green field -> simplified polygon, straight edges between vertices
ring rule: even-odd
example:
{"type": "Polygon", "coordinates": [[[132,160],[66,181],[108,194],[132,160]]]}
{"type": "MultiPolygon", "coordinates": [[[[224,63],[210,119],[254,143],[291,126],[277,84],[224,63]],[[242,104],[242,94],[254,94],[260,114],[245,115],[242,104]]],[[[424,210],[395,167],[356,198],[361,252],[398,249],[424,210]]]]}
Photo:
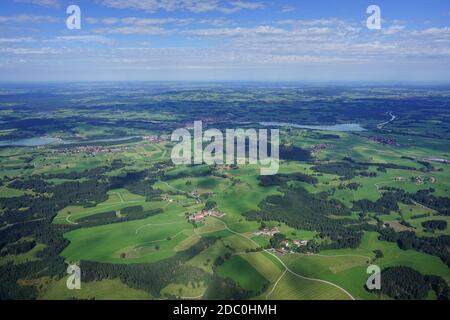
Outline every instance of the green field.
{"type": "Polygon", "coordinates": [[[232,279],[238,283],[244,289],[256,292],[260,291],[267,280],[245,260],[239,256],[233,256],[228,260],[226,261],[224,265],[218,268],[218,274],[223,277],[232,279]]]}
{"type": "Polygon", "coordinates": [[[182,207],[175,204],[165,207],[165,213],[150,217],[146,219],[81,229],[67,233],[65,236],[72,243],[61,253],[68,261],[78,261],[83,259],[115,263],[126,263],[149,262],[155,261],[169,257],[176,253],[175,247],[193,233],[191,224],[187,223],[184,218],[182,207]],[[127,257],[121,258],[123,252],[127,257]]]}

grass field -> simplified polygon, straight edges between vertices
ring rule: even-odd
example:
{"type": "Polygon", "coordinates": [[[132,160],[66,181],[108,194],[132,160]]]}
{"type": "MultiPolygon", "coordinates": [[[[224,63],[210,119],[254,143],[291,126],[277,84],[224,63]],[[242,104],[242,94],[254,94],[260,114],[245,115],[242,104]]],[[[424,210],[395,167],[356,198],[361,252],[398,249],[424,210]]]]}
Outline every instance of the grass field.
{"type": "Polygon", "coordinates": [[[132,221],[105,225],[96,227],[79,229],[65,234],[65,237],[70,241],[70,245],[61,253],[68,261],[90,260],[106,262],[121,263],[151,262],[172,256],[176,253],[176,247],[184,240],[193,234],[192,225],[186,222],[184,215],[184,208],[176,204],[170,204],[165,209],[164,213],[141,220],[132,221]],[[125,257],[121,256],[125,253],[125,257]]]}
{"type": "Polygon", "coordinates": [[[80,290],[68,290],[66,284],[67,278],[65,277],[57,281],[47,279],[43,279],[43,282],[47,282],[47,289],[44,293],[40,295],[39,299],[44,300],[58,300],[79,299],[88,300],[92,299],[99,300],[147,300],[152,299],[151,295],[141,290],[137,290],[129,287],[117,279],[111,280],[106,279],[101,281],[94,282],[82,283],[80,290]]]}
{"type": "Polygon", "coordinates": [[[274,290],[266,294],[262,295],[258,298],[272,300],[346,300],[350,299],[344,292],[330,285],[315,281],[307,280],[298,277],[288,272],[287,271],[278,283],[274,290]]]}
{"type": "Polygon", "coordinates": [[[242,288],[255,292],[257,292],[262,289],[262,288],[267,281],[254,267],[245,260],[239,256],[233,256],[222,265],[218,269],[218,274],[222,277],[226,278],[230,278],[237,282],[242,288]]]}
{"type": "Polygon", "coordinates": [[[238,255],[245,260],[255,268],[259,274],[260,274],[270,282],[272,283],[276,281],[276,280],[282,273],[283,269],[279,263],[273,260],[273,257],[264,252],[254,252],[250,253],[243,253],[238,255]]]}

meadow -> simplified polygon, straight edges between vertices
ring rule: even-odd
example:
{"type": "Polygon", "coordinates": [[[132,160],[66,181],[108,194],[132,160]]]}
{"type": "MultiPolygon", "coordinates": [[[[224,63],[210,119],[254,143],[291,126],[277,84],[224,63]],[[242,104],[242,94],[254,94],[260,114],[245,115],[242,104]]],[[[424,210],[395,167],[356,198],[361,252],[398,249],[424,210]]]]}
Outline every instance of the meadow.
{"type": "MultiPolygon", "coordinates": [[[[61,299],[187,299],[226,298],[307,300],[392,299],[384,293],[371,293],[365,287],[368,265],[375,264],[384,270],[399,266],[411,268],[424,276],[435,276],[446,283],[450,282],[449,253],[450,193],[448,107],[450,92],[429,88],[423,91],[412,88],[324,88],[287,86],[276,88],[254,85],[198,88],[168,85],[164,88],[137,83],[116,96],[103,89],[87,94],[82,86],[54,89],[52,97],[43,98],[36,94],[22,96],[25,102],[16,107],[1,110],[0,141],[50,136],[75,143],[21,147],[7,146],[0,148],[0,298],[61,299]],[[201,165],[173,165],[170,158],[174,142],[169,139],[172,130],[189,126],[200,117],[211,128],[263,128],[262,122],[268,121],[307,125],[359,124],[364,131],[329,131],[280,127],[282,148],[279,175],[264,180],[257,165],[215,166],[201,165]],[[89,273],[96,281],[83,281],[81,291],[67,291],[65,269],[71,263],[91,263],[89,273]],[[203,209],[224,213],[219,217],[209,216],[197,222],[189,218],[203,209]],[[447,222],[445,227],[433,229],[423,227],[431,221],[447,222]],[[390,111],[399,117],[384,125],[390,111]],[[277,235],[267,235],[269,229],[277,230],[277,235]],[[131,140],[114,140],[134,136],[131,140]],[[295,240],[306,244],[294,245],[295,240]]],[[[0,103],[11,103],[18,96],[5,94],[0,97],[0,103]]],[[[438,294],[429,287],[427,299],[438,298],[438,294]]]]}

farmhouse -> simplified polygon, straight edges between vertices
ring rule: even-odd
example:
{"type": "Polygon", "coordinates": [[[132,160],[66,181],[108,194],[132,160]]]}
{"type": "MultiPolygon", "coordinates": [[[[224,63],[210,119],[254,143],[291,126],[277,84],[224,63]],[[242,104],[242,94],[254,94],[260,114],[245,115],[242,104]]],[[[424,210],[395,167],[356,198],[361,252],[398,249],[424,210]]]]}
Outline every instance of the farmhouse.
{"type": "Polygon", "coordinates": [[[273,227],[275,228],[265,228],[260,231],[255,233],[255,235],[262,235],[271,237],[278,233],[280,233],[278,229],[279,228],[273,227]]]}
{"type": "Polygon", "coordinates": [[[205,211],[200,211],[202,212],[199,212],[195,214],[190,216],[189,219],[191,221],[198,222],[203,220],[207,215],[205,211]]]}
{"type": "Polygon", "coordinates": [[[162,201],[166,201],[167,202],[172,203],[174,200],[165,195],[162,195],[161,198],[162,201]]]}
{"type": "Polygon", "coordinates": [[[284,247],[289,247],[289,241],[288,240],[284,240],[280,242],[280,245],[284,247]]]}
{"type": "Polygon", "coordinates": [[[202,210],[193,215],[192,214],[189,218],[190,221],[198,222],[201,221],[205,218],[209,216],[212,216],[217,218],[221,218],[226,214],[223,212],[221,212],[217,210],[213,210],[207,211],[209,210],[202,210]]]}
{"type": "Polygon", "coordinates": [[[304,246],[308,244],[308,241],[306,240],[293,240],[293,244],[297,246],[297,247],[302,246],[304,246]]]}

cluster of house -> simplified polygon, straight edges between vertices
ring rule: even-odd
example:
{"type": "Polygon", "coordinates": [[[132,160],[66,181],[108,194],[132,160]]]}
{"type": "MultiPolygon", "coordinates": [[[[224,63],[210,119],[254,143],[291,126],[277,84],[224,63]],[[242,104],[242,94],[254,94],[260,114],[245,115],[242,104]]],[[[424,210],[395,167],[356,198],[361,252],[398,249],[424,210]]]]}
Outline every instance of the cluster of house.
{"type": "Polygon", "coordinates": [[[427,158],[429,159],[425,159],[425,160],[437,162],[444,163],[450,163],[450,160],[441,158],[427,158]]]}
{"type": "MultiPolygon", "coordinates": [[[[437,182],[437,181],[436,177],[428,177],[424,178],[420,176],[415,176],[417,177],[412,177],[410,178],[411,182],[415,182],[417,184],[422,184],[426,182],[432,183],[433,184],[437,182]]],[[[400,176],[396,176],[395,179],[395,181],[404,181],[406,178],[400,176]]]]}
{"type": "Polygon", "coordinates": [[[126,147],[113,147],[97,146],[93,146],[88,145],[84,146],[80,146],[64,148],[65,149],[54,151],[60,153],[64,155],[70,155],[79,154],[81,153],[89,155],[106,154],[110,154],[119,153],[124,151],[126,147]]]}
{"type": "Polygon", "coordinates": [[[267,236],[271,237],[280,232],[278,229],[279,228],[273,227],[275,228],[265,228],[259,231],[254,233],[254,235],[260,235],[267,236]]]}
{"type": "Polygon", "coordinates": [[[205,219],[206,217],[211,216],[218,218],[221,218],[226,214],[222,212],[217,210],[202,210],[190,216],[189,219],[190,221],[199,222],[205,219]]]}
{"type": "Polygon", "coordinates": [[[150,136],[143,136],[143,140],[149,142],[153,143],[157,143],[161,142],[161,138],[158,136],[152,135],[148,135],[150,136]]]}
{"type": "MultiPolygon", "coordinates": [[[[289,244],[292,243],[293,245],[298,247],[307,245],[308,244],[308,240],[293,240],[291,241],[286,239],[280,242],[281,246],[287,248],[291,245],[289,244]]],[[[271,237],[278,233],[280,233],[279,229],[275,227],[271,228],[265,228],[254,233],[254,235],[260,235],[267,236],[271,237]]]]}
{"type": "Polygon", "coordinates": [[[335,145],[322,143],[317,145],[312,146],[311,150],[311,154],[314,155],[318,154],[321,151],[327,149],[333,149],[335,145]]]}
{"type": "Polygon", "coordinates": [[[396,139],[383,137],[379,136],[370,136],[369,139],[372,142],[377,144],[393,146],[398,146],[396,139]]]}
{"type": "MultiPolygon", "coordinates": [[[[308,241],[306,240],[292,240],[292,244],[298,247],[307,245],[308,243],[308,241]]],[[[287,248],[290,246],[290,241],[288,240],[284,240],[280,242],[280,244],[281,246],[287,248]]]]}
{"type": "Polygon", "coordinates": [[[174,202],[174,200],[170,198],[166,195],[162,195],[161,198],[162,201],[165,201],[170,203],[174,202]]]}
{"type": "Polygon", "coordinates": [[[437,179],[434,177],[428,177],[424,178],[420,176],[419,176],[411,178],[416,184],[422,184],[428,182],[433,184],[437,182],[437,179]]]}

